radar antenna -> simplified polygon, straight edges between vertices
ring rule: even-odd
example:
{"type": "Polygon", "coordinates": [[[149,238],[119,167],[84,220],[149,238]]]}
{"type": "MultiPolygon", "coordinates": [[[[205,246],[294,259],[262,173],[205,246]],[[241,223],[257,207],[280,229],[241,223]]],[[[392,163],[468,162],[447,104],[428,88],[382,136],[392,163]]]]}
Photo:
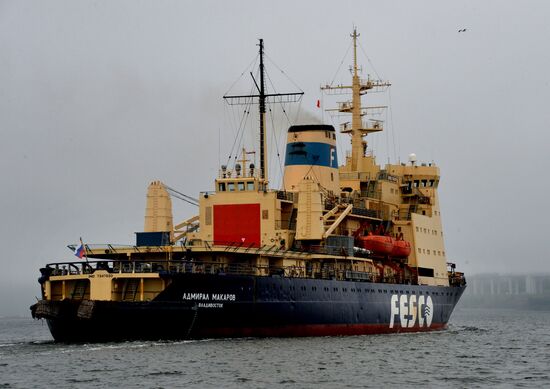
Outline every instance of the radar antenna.
{"type": "Polygon", "coordinates": [[[353,39],[353,64],[352,69],[352,85],[330,85],[322,86],[321,91],[332,91],[337,93],[350,88],[352,92],[352,101],[338,102],[338,108],[333,110],[343,113],[352,114],[351,129],[348,122],[341,125],[341,133],[350,133],[352,146],[351,165],[352,171],[357,171],[359,166],[359,160],[365,153],[366,147],[366,143],[362,138],[369,133],[378,132],[383,130],[380,122],[370,123],[362,120],[362,116],[366,115],[369,109],[373,109],[386,108],[382,106],[370,107],[361,107],[361,96],[365,94],[372,89],[379,90],[391,86],[390,82],[378,80],[364,79],[359,79],[359,69],[357,63],[357,39],[359,35],[355,27],[351,36],[353,39]]]}

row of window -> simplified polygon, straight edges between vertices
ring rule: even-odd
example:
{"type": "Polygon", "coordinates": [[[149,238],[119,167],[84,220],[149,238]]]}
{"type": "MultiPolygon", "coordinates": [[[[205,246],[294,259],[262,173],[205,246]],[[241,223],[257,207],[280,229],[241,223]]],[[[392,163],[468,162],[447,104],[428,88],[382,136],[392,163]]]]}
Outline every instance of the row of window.
{"type": "Polygon", "coordinates": [[[325,131],[325,137],[333,139],[335,139],[335,133],[331,131],[325,131]]]}
{"type": "MultiPolygon", "coordinates": [[[[432,235],[438,235],[438,231],[434,229],[433,230],[416,226],[416,232],[424,233],[428,233],[432,235]]],[[[441,230],[440,235],[443,236],[443,232],[441,230]]]]}
{"type": "Polygon", "coordinates": [[[407,182],[407,183],[410,189],[411,186],[416,188],[421,187],[437,187],[438,185],[438,180],[432,180],[415,180],[411,182],[407,182]]]}
{"type": "MultiPolygon", "coordinates": [[[[366,289],[358,288],[350,288],[349,291],[353,293],[357,292],[370,293],[388,293],[395,294],[416,294],[416,291],[411,291],[407,290],[405,291],[401,290],[397,290],[377,289],[379,290],[364,288],[366,289]]],[[[452,296],[456,294],[452,292],[441,293],[437,292],[432,292],[432,295],[452,296]]],[[[420,295],[430,295],[430,292],[426,291],[424,294],[422,290],[417,293],[420,295]]],[[[308,289],[306,286],[301,286],[299,290],[306,291],[308,289]]],[[[330,291],[330,287],[325,287],[322,289],[326,292],[330,291]]],[[[317,287],[312,285],[311,290],[313,291],[317,291],[317,287]]],[[[276,285],[272,283],[272,290],[278,289],[276,285]]],[[[340,288],[334,287],[333,290],[334,292],[338,292],[340,288]]],[[[348,292],[348,288],[341,288],[343,292],[348,292]]],[[[279,284],[279,289],[283,291],[283,286],[279,284]]],[[[296,290],[292,285],[289,290],[296,290]]]]}
{"type": "MultiPolygon", "coordinates": [[[[222,192],[226,191],[230,192],[239,191],[255,191],[255,185],[254,181],[250,181],[244,182],[238,181],[240,182],[220,182],[218,185],[218,191],[222,192]]],[[[264,185],[260,183],[258,191],[264,191],[264,185]]]]}
{"type": "Polygon", "coordinates": [[[437,250],[433,250],[427,249],[419,248],[417,249],[419,254],[424,254],[431,255],[433,252],[433,255],[441,256],[445,256],[445,252],[443,251],[437,250]]]}

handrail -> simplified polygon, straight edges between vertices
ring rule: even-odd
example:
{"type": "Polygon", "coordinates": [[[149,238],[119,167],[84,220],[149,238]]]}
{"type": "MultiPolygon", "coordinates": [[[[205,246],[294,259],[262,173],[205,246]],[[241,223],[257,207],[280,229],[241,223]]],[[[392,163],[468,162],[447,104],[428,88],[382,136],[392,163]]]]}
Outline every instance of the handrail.
{"type": "Polygon", "coordinates": [[[102,270],[114,274],[157,273],[161,275],[190,274],[234,275],[249,276],[303,278],[338,280],[344,281],[390,283],[407,284],[417,284],[417,279],[414,275],[410,277],[405,277],[398,275],[391,277],[383,277],[377,272],[362,272],[353,270],[349,267],[343,268],[335,264],[325,263],[321,267],[308,264],[304,266],[260,266],[243,263],[234,263],[228,264],[216,262],[206,262],[195,260],[153,260],[99,260],[101,261],[77,262],[59,262],[47,264],[45,268],[40,269],[43,276],[69,276],[90,274],[102,270]]]}

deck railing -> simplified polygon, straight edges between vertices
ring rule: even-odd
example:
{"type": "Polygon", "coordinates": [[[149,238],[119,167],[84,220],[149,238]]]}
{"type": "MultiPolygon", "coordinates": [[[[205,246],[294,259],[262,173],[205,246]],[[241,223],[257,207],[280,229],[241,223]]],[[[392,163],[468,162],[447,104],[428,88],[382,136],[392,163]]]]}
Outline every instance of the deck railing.
{"type": "Polygon", "coordinates": [[[161,275],[190,274],[234,275],[251,276],[305,278],[355,281],[362,282],[396,283],[401,284],[417,284],[416,275],[404,276],[381,277],[378,272],[363,272],[354,270],[351,266],[344,266],[326,263],[321,266],[258,266],[245,263],[233,263],[229,264],[213,262],[206,262],[190,260],[170,261],[156,260],[152,261],[142,260],[102,260],[98,261],[78,262],[60,262],[47,264],[41,271],[43,277],[73,275],[82,275],[91,274],[100,269],[112,274],[157,273],[161,275]]]}

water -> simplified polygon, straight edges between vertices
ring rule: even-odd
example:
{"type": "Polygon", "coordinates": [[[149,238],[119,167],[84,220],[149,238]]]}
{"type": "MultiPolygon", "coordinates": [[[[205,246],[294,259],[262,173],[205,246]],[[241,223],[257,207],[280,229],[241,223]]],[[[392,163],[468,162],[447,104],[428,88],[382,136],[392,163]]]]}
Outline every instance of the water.
{"type": "Polygon", "coordinates": [[[46,325],[31,319],[0,319],[0,388],[29,388],[33,387],[82,388],[124,387],[163,388],[181,387],[192,388],[303,388],[410,387],[414,386],[467,388],[492,386],[505,387],[550,387],[550,312],[465,309],[458,308],[454,313],[448,330],[434,333],[341,337],[245,339],[234,339],[168,342],[133,342],[75,345],[53,344],[46,325]]]}

